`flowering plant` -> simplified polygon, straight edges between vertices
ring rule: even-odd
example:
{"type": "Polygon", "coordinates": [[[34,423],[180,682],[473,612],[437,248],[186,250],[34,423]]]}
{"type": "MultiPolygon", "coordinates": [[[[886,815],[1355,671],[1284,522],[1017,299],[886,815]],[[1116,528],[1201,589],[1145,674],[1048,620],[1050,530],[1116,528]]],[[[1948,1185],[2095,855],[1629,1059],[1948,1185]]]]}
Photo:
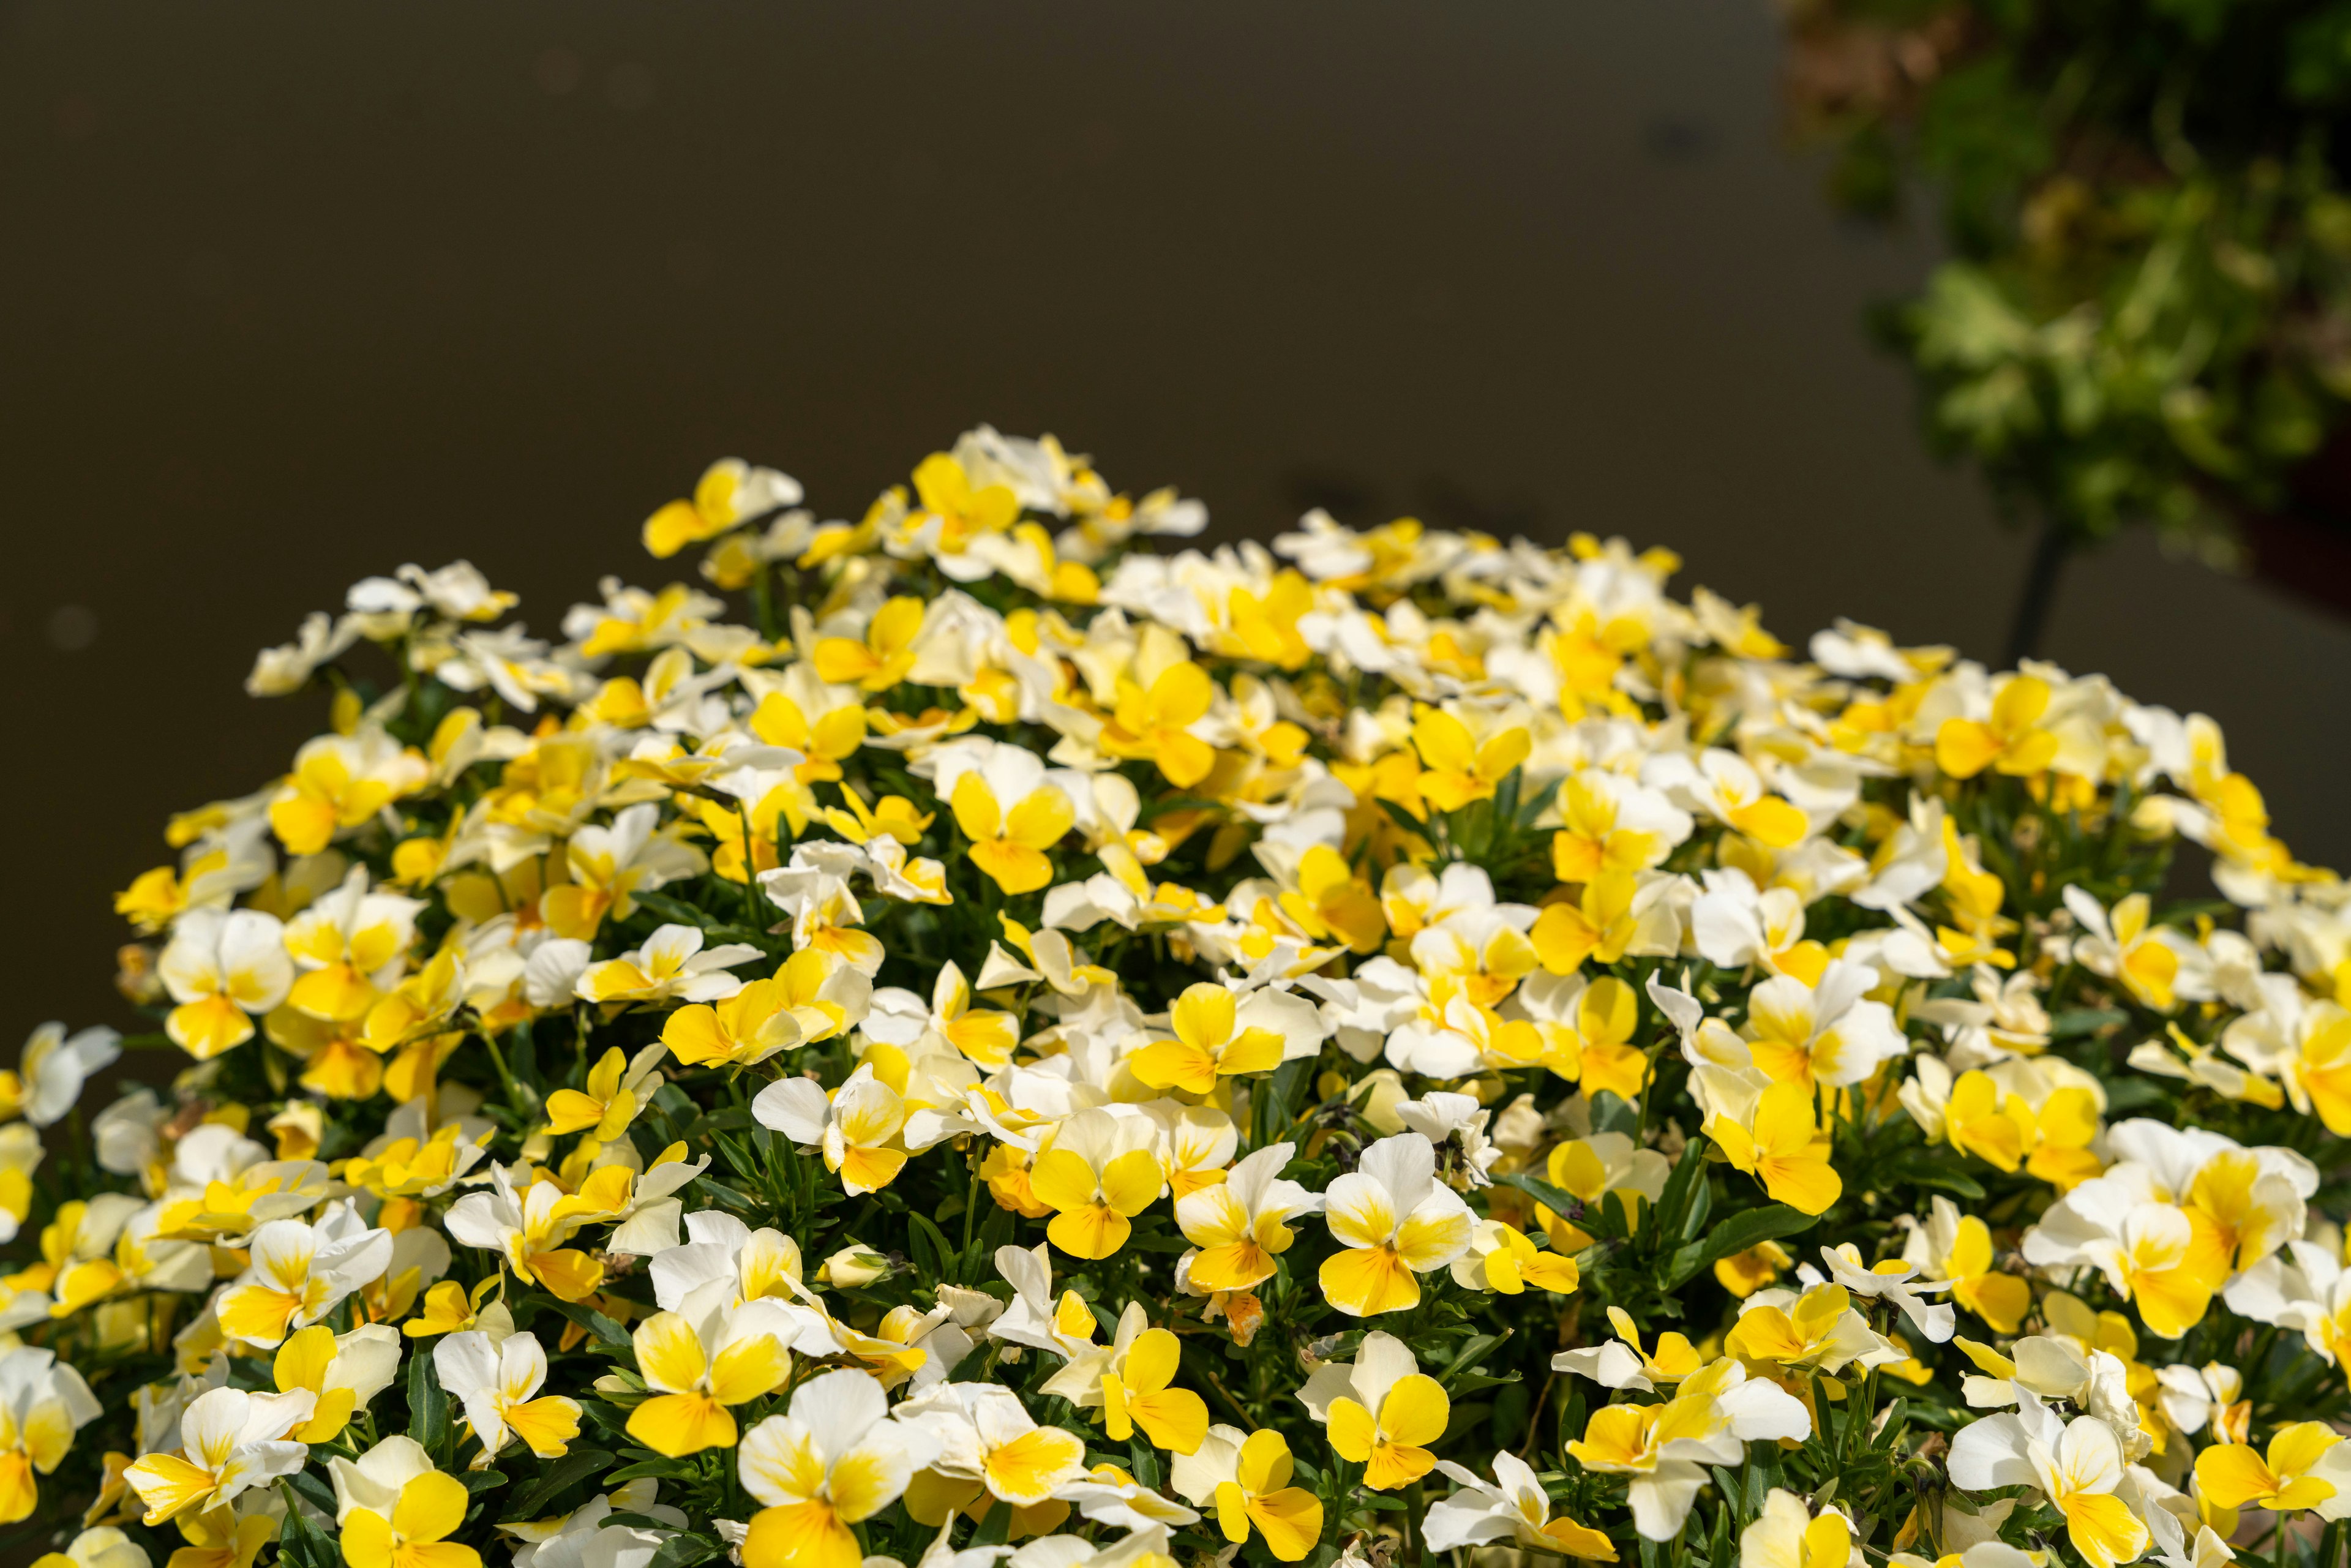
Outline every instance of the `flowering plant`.
{"type": "Polygon", "coordinates": [[[1273,545],[1160,553],[1206,516],[1169,490],[1130,500],[1060,447],[978,429],[852,521],[819,522],[784,474],[726,461],[643,527],[656,559],[700,547],[703,586],[604,587],[546,643],[466,565],[370,580],[256,664],[255,693],[326,689],[332,724],[263,789],[172,820],[177,858],[125,890],[120,983],[153,1031],[39,1030],[0,1085],[0,1228],[25,1245],[0,1294],[0,1515],[55,1568],[674,1568],[1265,1562],[1368,1564],[1474,1552],[1762,1568],[2224,1562],[2239,1541],[2333,1564],[2351,1506],[2341,1144],[2351,1119],[2351,892],[2286,853],[2215,729],[2043,664],[2005,675],[1844,622],[1798,656],[1720,597],[1668,598],[1674,558],[1579,536],[1563,549],[1311,515],[1273,545]],[[137,1087],[81,1122],[84,1082],[131,1047],[185,1053],[168,1091],[137,1087]],[[2225,902],[2178,902],[2166,889],[2177,841],[2203,847],[2225,902]]]}

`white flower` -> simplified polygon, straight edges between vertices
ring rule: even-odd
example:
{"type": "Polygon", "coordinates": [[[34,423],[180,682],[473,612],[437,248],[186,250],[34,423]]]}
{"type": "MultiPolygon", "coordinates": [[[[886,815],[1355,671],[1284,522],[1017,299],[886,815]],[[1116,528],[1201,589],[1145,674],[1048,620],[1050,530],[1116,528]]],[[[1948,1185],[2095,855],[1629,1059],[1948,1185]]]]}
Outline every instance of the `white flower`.
{"type": "Polygon", "coordinates": [[[1052,1298],[1049,1247],[1040,1242],[1034,1249],[1000,1247],[993,1259],[1001,1276],[1015,1288],[1014,1299],[988,1328],[989,1336],[1010,1344],[1036,1347],[1067,1361],[1091,1349],[1097,1319],[1075,1291],[1065,1291],[1057,1304],[1052,1298]]]}
{"type": "Polygon", "coordinates": [[[831,1096],[813,1080],[799,1077],[782,1079],[763,1089],[752,1103],[753,1117],[762,1125],[783,1134],[802,1145],[820,1148],[828,1168],[841,1174],[847,1193],[857,1197],[889,1186],[908,1158],[900,1135],[907,1118],[900,1095],[874,1076],[872,1063],[864,1063],[831,1096]]]}
{"type": "Polygon", "coordinates": [[[1917,1280],[1921,1266],[1907,1259],[1885,1260],[1874,1265],[1865,1265],[1855,1244],[1844,1243],[1834,1248],[1822,1247],[1821,1254],[1834,1281],[1853,1295],[1892,1301],[1922,1336],[1937,1343],[1950,1340],[1955,1331],[1956,1316],[1952,1306],[1925,1301],[1923,1293],[1949,1290],[1949,1282],[1917,1280]]]}
{"type": "Polygon", "coordinates": [[[1491,1113],[1471,1095],[1444,1092],[1431,1092],[1422,1100],[1399,1102],[1395,1113],[1408,1130],[1418,1133],[1440,1147],[1453,1142],[1459,1151],[1458,1166],[1462,1185],[1473,1188],[1491,1185],[1488,1171],[1501,1156],[1503,1151],[1489,1141],[1485,1131],[1491,1113]]]}
{"type": "Polygon", "coordinates": [[[1343,1248],[1322,1262],[1318,1276],[1327,1299],[1343,1312],[1357,1317],[1411,1308],[1421,1299],[1416,1275],[1447,1266],[1468,1249],[1474,1218],[1459,1196],[1435,1181],[1436,1150],[1426,1135],[1408,1132],[1376,1142],[1364,1150],[1357,1170],[1337,1176],[1324,1195],[1323,1215],[1332,1234],[1343,1248]]]}
{"type": "Polygon", "coordinates": [[[389,1231],[366,1226],[348,1200],[328,1208],[315,1225],[291,1218],[272,1220],[256,1228],[248,1239],[248,1267],[220,1297],[215,1309],[224,1332],[252,1345],[275,1346],[293,1331],[320,1321],[352,1291],[381,1277],[392,1260],[392,1243],[389,1231]]]}
{"type": "Polygon", "coordinates": [[[1858,1568],[1860,1554],[1854,1542],[1850,1521],[1833,1508],[1813,1518],[1801,1497],[1775,1487],[1767,1493],[1761,1514],[1740,1532],[1740,1568],[1845,1568],[1850,1561],[1858,1568]]]}
{"type": "Polygon", "coordinates": [[[249,1015],[266,1013],[285,1000],[294,980],[294,965],[284,946],[284,928],[276,917],[257,910],[195,909],[182,917],[158,961],[158,972],[176,1006],[164,1025],[173,1042],[203,1061],[251,1039],[255,1030],[249,1015]]]}
{"type": "Polygon", "coordinates": [[[1504,1449],[1494,1457],[1495,1483],[1486,1483],[1463,1466],[1441,1459],[1436,1468],[1461,1489],[1429,1506],[1422,1526],[1427,1548],[1439,1552],[1506,1541],[1526,1550],[1597,1559],[1603,1550],[1614,1556],[1606,1537],[1564,1516],[1552,1518],[1550,1497],[1532,1468],[1504,1449]]]}
{"type": "Polygon", "coordinates": [[[761,956],[759,949],[748,944],[726,944],[705,952],[700,928],[674,924],[658,926],[642,946],[586,968],[576,981],[575,993],[590,1002],[635,1002],[674,999],[691,1003],[717,1001],[733,996],[744,987],[742,980],[723,971],[761,956]]]}
{"type": "Polygon", "coordinates": [[[859,1554],[857,1538],[849,1528],[887,1507],[904,1492],[914,1473],[937,1456],[941,1445],[933,1432],[920,1425],[890,1419],[886,1396],[880,1384],[861,1371],[842,1370],[822,1374],[794,1390],[788,1414],[768,1416],[743,1437],[737,1461],[743,1487],[769,1510],[753,1517],[744,1550],[759,1561],[798,1560],[833,1561],[859,1554]]]}
{"type": "Polygon", "coordinates": [[[2116,1491],[2126,1478],[2123,1448],[2112,1428],[2095,1416],[2083,1416],[2067,1424],[2036,1401],[2013,1413],[1987,1417],[1961,1429],[1953,1438],[1948,1469],[1953,1484],[1970,1492],[2017,1485],[2040,1489],[2065,1517],[2072,1543],[2095,1568],[2109,1568],[2136,1560],[2149,1544],[2148,1528],[2116,1491]]]}
{"type": "Polygon", "coordinates": [[[13,1085],[0,1073],[0,1103],[10,1097],[12,1088],[25,1119],[36,1127],[47,1127],[61,1120],[75,1106],[87,1078],[120,1057],[120,1037],[116,1030],[102,1026],[85,1029],[68,1037],[63,1023],[50,1022],[37,1027],[25,1043],[13,1085]]]}
{"type": "Polygon", "coordinates": [[[799,1295],[804,1259],[795,1239],[769,1227],[753,1230],[734,1217],[714,1209],[684,1216],[688,1242],[658,1253],[648,1266],[658,1304],[664,1311],[681,1312],[688,1296],[716,1281],[727,1281],[729,1305],[769,1297],[789,1301],[799,1295]]]}
{"type": "Polygon", "coordinates": [[[308,1462],[309,1449],[300,1442],[286,1440],[285,1434],[308,1418],[315,1398],[308,1389],[287,1394],[253,1394],[232,1388],[215,1388],[194,1398],[180,1419],[181,1453],[150,1453],[132,1463],[125,1479],[146,1506],[145,1522],[154,1526],[190,1511],[204,1512],[231,1501],[249,1489],[298,1471],[308,1462]]]}
{"type": "Polygon", "coordinates": [[[547,1376],[547,1357],[535,1334],[517,1332],[495,1345],[487,1333],[471,1329],[443,1336],[434,1348],[434,1365],[444,1388],[464,1405],[467,1420],[483,1447],[475,1468],[487,1467],[511,1437],[519,1437],[538,1458],[561,1456],[579,1431],[580,1406],[570,1398],[556,1396],[535,1397],[547,1376]]]}

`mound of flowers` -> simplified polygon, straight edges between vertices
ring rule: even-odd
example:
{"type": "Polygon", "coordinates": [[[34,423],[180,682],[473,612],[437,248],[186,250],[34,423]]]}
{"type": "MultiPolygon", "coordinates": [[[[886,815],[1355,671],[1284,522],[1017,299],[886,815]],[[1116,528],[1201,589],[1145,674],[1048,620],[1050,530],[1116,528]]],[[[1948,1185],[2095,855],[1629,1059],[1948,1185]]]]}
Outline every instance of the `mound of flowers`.
{"type": "Polygon", "coordinates": [[[172,819],[173,859],[123,890],[119,983],[149,1030],[40,1029],[0,1082],[0,1225],[19,1265],[0,1286],[0,1523],[47,1568],[955,1568],[1576,1559],[1750,1568],[2337,1562],[2351,1506],[2343,1144],[2351,1118],[2351,893],[2286,851],[2215,727],[2043,664],[2004,674],[1844,622],[1795,651],[1719,596],[1669,597],[1674,556],[1577,535],[1562,550],[1397,522],[1362,532],[1316,512],[1266,548],[1185,549],[1207,513],[1168,489],[1131,498],[1059,445],[978,429],[850,520],[820,520],[787,475],[728,460],[643,526],[669,586],[603,585],[544,640],[468,565],[366,580],[255,664],[256,695],[323,694],[328,727],[262,789],[172,819]],[[84,1085],[121,1059],[142,1086],[102,1104],[84,1085]]]}

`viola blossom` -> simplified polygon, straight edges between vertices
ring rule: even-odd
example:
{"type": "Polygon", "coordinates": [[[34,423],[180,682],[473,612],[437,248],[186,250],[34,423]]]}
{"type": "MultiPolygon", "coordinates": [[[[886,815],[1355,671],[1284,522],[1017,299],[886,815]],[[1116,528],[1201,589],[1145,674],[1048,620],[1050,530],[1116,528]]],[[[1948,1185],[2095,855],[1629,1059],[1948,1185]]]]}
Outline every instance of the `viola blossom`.
{"type": "Polygon", "coordinates": [[[868,1037],[920,1055],[927,1049],[951,1050],[984,1068],[998,1068],[1009,1062],[1019,1038],[1018,1021],[1008,1012],[973,1007],[971,988],[960,967],[951,961],[940,967],[928,1004],[911,991],[891,987],[875,992],[864,1027],[868,1037]]]}
{"type": "Polygon", "coordinates": [[[1436,1461],[1428,1447],[1443,1436],[1450,1416],[1450,1401],[1437,1381],[1420,1373],[1411,1351],[1395,1336],[1376,1331],[1365,1335],[1353,1364],[1326,1363],[1315,1369],[1297,1394],[1311,1416],[1327,1427],[1333,1451],[1364,1467],[1364,1484],[1377,1490],[1395,1490],[1422,1479],[1436,1461]]]}
{"type": "Polygon", "coordinates": [[[758,1122],[804,1146],[820,1147],[828,1168],[841,1174],[846,1192],[857,1197],[888,1186],[908,1158],[900,1135],[907,1119],[904,1105],[898,1094],[876,1077],[871,1064],[861,1065],[839,1089],[829,1094],[810,1078],[787,1078],[759,1092],[751,1108],[758,1122]]]}
{"type": "Polygon", "coordinates": [[[276,917],[257,910],[199,909],[181,919],[156,967],[175,1006],[165,1019],[165,1030],[173,1042],[199,1060],[208,1060],[251,1039],[255,1031],[254,1017],[268,1012],[284,1001],[295,980],[294,966],[284,946],[284,928],[276,917]]]}
{"type": "Polygon", "coordinates": [[[1587,1470],[1628,1476],[1627,1497],[1637,1532],[1649,1541],[1669,1541],[1679,1531],[1708,1477],[1708,1465],[1736,1465],[1742,1460],[1747,1442],[1771,1438],[1802,1440],[1813,1430],[1804,1406],[1766,1380],[1750,1380],[1737,1362],[1723,1359],[1685,1381],[1675,1398],[1660,1405],[1612,1405],[1594,1411],[1583,1438],[1567,1443],[1567,1449],[1587,1470]]]}
{"type": "Polygon", "coordinates": [[[780,1303],[762,1299],[729,1306],[723,1285],[694,1291],[678,1310],[655,1312],[637,1326],[632,1337],[640,1372],[654,1396],[637,1406],[627,1422],[629,1435],[672,1459],[714,1448],[734,1448],[739,1430],[730,1409],[768,1393],[784,1381],[789,1366],[787,1346],[799,1337],[797,1326],[780,1303]]]}
{"type": "Polygon", "coordinates": [[[1972,1423],[1954,1435],[1949,1466],[1953,1484],[1973,1492],[2013,1484],[2038,1488],[2064,1518],[2071,1543],[2094,1568],[2111,1568],[2137,1559],[2149,1544],[2149,1531],[2120,1491],[2126,1479],[2123,1448],[2109,1426],[2093,1416],[2081,1416],[2069,1422],[2037,1403],[1972,1423]]]}
{"type": "Polygon", "coordinates": [[[248,1267],[221,1296],[215,1308],[224,1332],[249,1344],[274,1348],[292,1331],[319,1322],[352,1291],[381,1278],[392,1260],[392,1239],[384,1229],[367,1227],[348,1201],[328,1208],[315,1225],[294,1219],[272,1220],[255,1228],[247,1242],[248,1267]]]}
{"type": "MultiPolygon", "coordinates": [[[[1015,1291],[1012,1301],[988,1328],[989,1337],[1010,1345],[1034,1347],[1068,1362],[1094,1348],[1092,1339],[1098,1323],[1092,1312],[1074,1291],[1066,1290],[1057,1302],[1051,1296],[1051,1271],[1048,1247],[1041,1244],[1031,1250],[1006,1246],[995,1254],[996,1268],[1015,1291]]],[[[1073,1394],[1082,1385],[1082,1372],[1069,1387],[1073,1394]]]]}
{"type": "Polygon", "coordinates": [[[1165,1181],[1152,1145],[1155,1142],[1153,1124],[1144,1116],[1115,1116],[1104,1110],[1087,1110],[1067,1118],[1057,1129],[1051,1145],[1040,1153],[1031,1169],[1029,1182],[1039,1199],[1056,1212],[1047,1230],[1055,1247],[1079,1259],[1100,1260],[1116,1253],[1132,1232],[1132,1218],[1156,1201],[1165,1181]]]}
{"type": "Polygon", "coordinates": [[[1824,1212],[1843,1192],[1842,1179],[1830,1161],[1828,1136],[1816,1122],[1811,1093],[1798,1082],[1779,1082],[1761,1088],[1731,1081],[1734,1088],[1720,1108],[1708,1115],[1701,1130],[1720,1148],[1730,1166],[1757,1178],[1770,1197],[1811,1215],[1824,1212]]]}
{"type": "Polygon", "coordinates": [[[388,1325],[370,1322],[338,1335],[326,1325],[314,1325],[289,1335],[272,1361],[273,1376],[280,1394],[308,1392],[315,1401],[308,1421],[297,1424],[287,1435],[305,1444],[331,1442],[343,1431],[355,1413],[366,1409],[371,1400],[396,1379],[402,1357],[402,1335],[388,1325]]]}
{"type": "Polygon", "coordinates": [[[1353,1317],[1369,1316],[1415,1307],[1422,1296],[1416,1275],[1447,1266],[1468,1249],[1475,1219],[1460,1197],[1435,1181],[1436,1150],[1426,1136],[1415,1132],[1382,1139],[1365,1149],[1356,1170],[1337,1177],[1323,1196],[1323,1216],[1332,1237],[1345,1249],[1323,1260],[1319,1281],[1330,1302],[1353,1317]]]}
{"type": "Polygon", "coordinates": [[[89,1076],[118,1061],[121,1053],[120,1032],[101,1025],[68,1034],[63,1024],[50,1021],[37,1028],[25,1042],[16,1070],[0,1070],[0,1121],[19,1114],[36,1129],[53,1125],[73,1110],[89,1076]]]}
{"type": "Polygon", "coordinates": [[[2217,1442],[2196,1456],[2195,1475],[2199,1491],[2215,1506],[2231,1510],[2256,1504],[2279,1514],[2313,1509],[2329,1521],[2351,1516],[2351,1450],[2345,1449],[2343,1437],[2322,1421],[2304,1421],[2283,1426],[2273,1436],[2263,1454],[2243,1442],[2217,1442]]]}
{"type": "Polygon", "coordinates": [[[1461,1465],[1440,1459],[1436,1468],[1459,1489],[1429,1507],[1423,1530],[1430,1550],[1446,1551],[1506,1542],[1525,1551],[1570,1556],[1585,1562],[1617,1562],[1615,1547],[1605,1535],[1564,1515],[1552,1516],[1551,1498],[1530,1466],[1509,1451],[1497,1451],[1492,1463],[1496,1480],[1489,1484],[1461,1465]]]}
{"type": "Polygon", "coordinates": [[[1252,992],[1243,1000],[1223,986],[1203,983],[1189,987],[1171,1006],[1169,1019],[1175,1038],[1152,1041],[1136,1053],[1131,1064],[1137,1078],[1156,1088],[1175,1087],[1195,1094],[1206,1094],[1216,1089],[1217,1078],[1270,1071],[1287,1060],[1311,1058],[1325,1036],[1317,1009],[1304,998],[1270,988],[1252,992]]]}
{"type": "Polygon", "coordinates": [[[463,1481],[436,1469],[423,1447],[406,1436],[394,1436],[382,1440],[356,1460],[335,1457],[328,1460],[337,1501],[336,1522],[341,1533],[344,1556],[352,1568],[480,1568],[480,1556],[472,1547],[445,1540],[461,1526],[471,1498],[463,1481]]]}
{"type": "Polygon", "coordinates": [[[1288,1221],[1320,1210],[1323,1198],[1279,1176],[1295,1154],[1295,1145],[1284,1141],[1254,1152],[1233,1166],[1224,1180],[1179,1197],[1175,1209],[1178,1226],[1195,1249],[1180,1259],[1176,1271],[1187,1287],[1201,1292],[1247,1291],[1274,1276],[1278,1258],[1294,1243],[1296,1233],[1288,1221]]]}
{"type": "Polygon", "coordinates": [[[1982,1218],[1961,1215],[1950,1199],[1938,1195],[1932,1200],[1929,1217],[1924,1223],[1908,1216],[1897,1217],[1909,1232],[1903,1256],[1924,1277],[1949,1281],[1953,1304],[1970,1310],[2000,1333],[2015,1334],[2032,1305],[2031,1284],[2020,1275],[1995,1271],[1991,1234],[1982,1218]]]}
{"type": "Polygon", "coordinates": [[[1760,1515],[1740,1532],[1740,1568],[1848,1568],[1854,1548],[1852,1521],[1834,1508],[1825,1508],[1814,1518],[1800,1497],[1776,1487],[1767,1491],[1760,1515]]]}
{"type": "MultiPolygon", "coordinates": [[[[179,1452],[151,1452],[131,1464],[124,1477],[145,1506],[145,1522],[152,1526],[230,1503],[250,1488],[267,1486],[275,1478],[298,1472],[309,1458],[307,1446],[284,1436],[309,1419],[315,1400],[308,1391],[253,1395],[233,1388],[215,1388],[190,1402],[178,1422],[179,1452]]],[[[0,1361],[0,1376],[5,1376],[7,1364],[0,1361]]]]}
{"type": "Polygon", "coordinates": [[[674,999],[689,1002],[712,1002],[731,997],[743,988],[741,979],[724,971],[760,956],[759,949],[746,944],[726,944],[705,951],[703,933],[697,928],[676,925],[659,926],[641,946],[605,962],[589,966],[578,977],[575,993],[584,1001],[609,1003],[655,1002],[674,999]]]}
{"type": "Polygon", "coordinates": [[[945,1383],[900,1406],[896,1417],[925,1430],[939,1445],[932,1467],[944,1475],[977,1483],[976,1490],[1017,1507],[1032,1507],[1049,1500],[1060,1488],[1083,1475],[1083,1442],[1077,1435],[1060,1427],[1038,1425],[1011,1389],[1000,1385],[945,1383]]]}
{"type": "Polygon", "coordinates": [[[1170,1465],[1173,1489],[1200,1508],[1212,1509],[1227,1542],[1245,1545],[1253,1532],[1263,1539],[1267,1548],[1279,1562],[1300,1562],[1311,1552],[1323,1532],[1323,1503],[1309,1490],[1290,1484],[1294,1462],[1282,1434],[1270,1429],[1246,1434],[1237,1427],[1221,1424],[1209,1428],[1196,1452],[1175,1458],[1170,1465]]]}
{"type": "Polygon", "coordinates": [[[1084,1371],[1098,1372],[1098,1382],[1076,1401],[1082,1407],[1100,1404],[1107,1435],[1114,1441],[1127,1441],[1138,1428],[1153,1445],[1178,1455],[1196,1452],[1208,1426],[1207,1406],[1198,1394],[1171,1385],[1180,1368],[1181,1345],[1176,1335],[1166,1329],[1149,1327],[1141,1304],[1132,1302],[1121,1317],[1111,1345],[1096,1357],[1089,1357],[1084,1371]]]}
{"type": "Polygon", "coordinates": [[[434,1346],[434,1367],[445,1390],[461,1403],[481,1449],[476,1467],[491,1465],[510,1439],[518,1438],[538,1459],[559,1458],[579,1433],[580,1411],[578,1402],[559,1395],[538,1396],[549,1372],[546,1354],[534,1333],[516,1333],[494,1343],[489,1334],[477,1330],[444,1335],[434,1346]]]}
{"type": "Polygon", "coordinates": [[[823,1373],[794,1390],[787,1413],[768,1416],[744,1436],[737,1460],[745,1488],[764,1508],[751,1519],[742,1549],[747,1568],[804,1563],[810,1568],[852,1568],[864,1554],[852,1528],[899,1499],[914,1473],[937,1457],[941,1444],[931,1431],[919,1424],[890,1419],[886,1396],[875,1380],[858,1371],[823,1373]]]}
{"type": "Polygon", "coordinates": [[[518,1194],[513,1188],[516,1173],[508,1167],[493,1166],[491,1191],[469,1193],[450,1207],[444,1223],[452,1240],[500,1253],[520,1277],[539,1282],[565,1301],[580,1301],[594,1291],[603,1278],[603,1265],[584,1252],[565,1245],[591,1208],[551,1181],[534,1180],[518,1194]]]}
{"type": "Polygon", "coordinates": [[[1559,1352],[1552,1360],[1552,1368],[1582,1375],[1609,1388],[1654,1392],[1659,1385],[1671,1386],[1698,1374],[1706,1364],[1685,1335],[1676,1330],[1660,1333],[1654,1352],[1644,1350],[1639,1328],[1623,1308],[1611,1305],[1606,1312],[1617,1337],[1594,1347],[1559,1352]]]}

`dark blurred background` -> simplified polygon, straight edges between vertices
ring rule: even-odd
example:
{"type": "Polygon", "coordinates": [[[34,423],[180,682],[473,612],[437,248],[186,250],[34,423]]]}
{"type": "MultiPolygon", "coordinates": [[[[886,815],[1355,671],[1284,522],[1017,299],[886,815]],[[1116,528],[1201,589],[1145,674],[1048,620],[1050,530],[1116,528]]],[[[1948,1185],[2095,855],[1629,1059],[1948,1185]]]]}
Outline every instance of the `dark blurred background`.
{"type": "MultiPolygon", "coordinates": [[[[2030,544],[1999,525],[1978,481],[1926,455],[1909,382],[1861,329],[1870,302],[1913,287],[1936,257],[1928,234],[1841,222],[1781,127],[1779,23],[1762,0],[1478,0],[1457,4],[484,4],[34,1],[0,5],[0,458],[8,554],[0,596],[6,949],[13,985],[0,1051],[42,1017],[127,1022],[111,991],[112,891],[162,859],[167,811],[259,785],[324,718],[309,702],[256,704],[239,689],[252,655],[366,573],[470,557],[546,631],[606,572],[666,581],[635,545],[638,522],[723,454],[785,467],[825,516],[850,515],[971,423],[1059,434],[1132,491],[1172,482],[1208,501],[1213,538],[1267,537],[1317,501],[1362,524],[1403,513],[1554,541],[1580,528],[1681,549],[1691,582],[1753,601],[1793,641],[1840,613],[1997,658],[2030,544]]],[[[2305,857],[2351,862],[2351,827],[2340,816],[2351,629],[2264,586],[2165,559],[2144,532],[2066,571],[2043,649],[2145,699],[2212,713],[2305,857]]]]}

